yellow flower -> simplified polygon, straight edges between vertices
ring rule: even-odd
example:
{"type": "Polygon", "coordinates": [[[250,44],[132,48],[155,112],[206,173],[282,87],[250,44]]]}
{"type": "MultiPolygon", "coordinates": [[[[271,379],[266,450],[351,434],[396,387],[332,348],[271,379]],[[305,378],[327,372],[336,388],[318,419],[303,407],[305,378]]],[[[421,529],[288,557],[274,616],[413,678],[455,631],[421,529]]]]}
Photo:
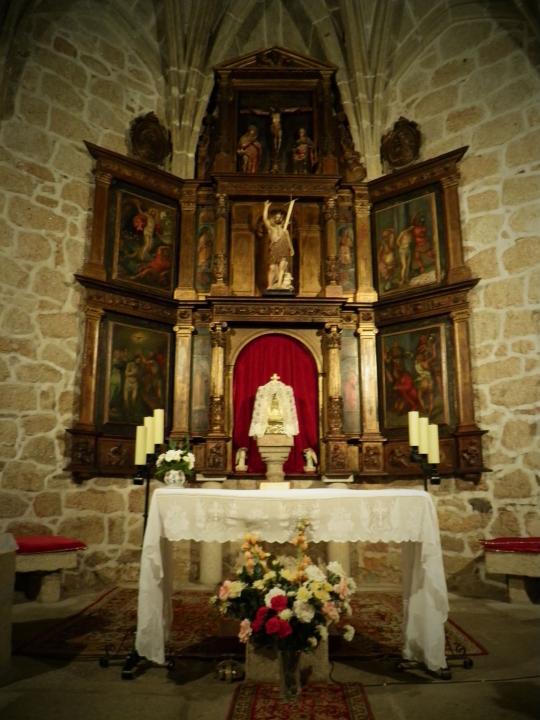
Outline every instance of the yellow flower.
{"type": "Polygon", "coordinates": [[[310,591],[306,586],[302,585],[298,590],[296,594],[297,599],[301,602],[308,602],[312,595],[310,591]]]}
{"type": "Polygon", "coordinates": [[[282,578],[291,583],[294,583],[298,578],[298,574],[296,570],[288,569],[286,568],[281,571],[281,574],[282,578]]]}

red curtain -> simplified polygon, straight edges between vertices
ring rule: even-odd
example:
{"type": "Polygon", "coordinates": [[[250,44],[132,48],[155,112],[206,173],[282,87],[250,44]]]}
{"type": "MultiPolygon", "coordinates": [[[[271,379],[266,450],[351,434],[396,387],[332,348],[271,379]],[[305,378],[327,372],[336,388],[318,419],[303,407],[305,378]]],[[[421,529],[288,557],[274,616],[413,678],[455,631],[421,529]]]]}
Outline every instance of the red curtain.
{"type": "Polygon", "coordinates": [[[305,462],[302,451],[310,446],[318,454],[318,403],[317,368],[312,355],[302,343],[286,335],[280,334],[268,334],[253,340],[240,352],[235,365],[233,379],[233,459],[238,447],[248,447],[247,463],[249,472],[265,473],[266,467],[259,454],[255,439],[248,436],[257,388],[269,381],[273,373],[277,373],[283,383],[293,388],[299,424],[299,433],[294,439],[294,446],[284,467],[285,473],[302,473],[305,462]]]}

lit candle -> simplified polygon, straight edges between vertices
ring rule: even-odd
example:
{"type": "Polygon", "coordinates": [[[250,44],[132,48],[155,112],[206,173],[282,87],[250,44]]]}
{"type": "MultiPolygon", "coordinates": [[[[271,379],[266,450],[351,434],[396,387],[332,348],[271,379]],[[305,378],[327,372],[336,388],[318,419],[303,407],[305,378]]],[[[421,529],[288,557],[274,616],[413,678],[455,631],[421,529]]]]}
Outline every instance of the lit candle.
{"type": "Polygon", "coordinates": [[[140,466],[145,465],[146,461],[146,428],[143,426],[137,426],[136,430],[135,453],[135,464],[140,466]]]}
{"type": "Polygon", "coordinates": [[[164,441],[164,409],[154,409],[154,441],[156,445],[161,445],[164,441]]]}
{"type": "Polygon", "coordinates": [[[418,445],[420,454],[427,455],[428,451],[428,418],[420,417],[418,421],[419,429],[419,443],[418,445]]]}
{"type": "Polygon", "coordinates": [[[438,464],[440,460],[439,447],[439,442],[438,425],[434,424],[429,424],[428,431],[428,462],[432,464],[438,464]]]}
{"type": "Polygon", "coordinates": [[[418,425],[419,417],[419,411],[408,411],[408,422],[409,444],[412,447],[418,447],[419,443],[419,429],[418,425]]]}
{"type": "Polygon", "coordinates": [[[153,454],[155,449],[154,434],[154,420],[152,416],[148,416],[144,418],[144,426],[146,429],[146,454],[153,454]]]}

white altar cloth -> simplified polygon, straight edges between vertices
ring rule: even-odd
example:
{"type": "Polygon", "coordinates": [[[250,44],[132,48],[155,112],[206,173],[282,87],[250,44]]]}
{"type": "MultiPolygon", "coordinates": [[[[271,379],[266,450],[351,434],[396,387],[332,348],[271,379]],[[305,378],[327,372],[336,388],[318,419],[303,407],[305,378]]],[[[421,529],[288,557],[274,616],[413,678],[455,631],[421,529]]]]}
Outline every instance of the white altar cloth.
{"type": "Polygon", "coordinates": [[[437,516],[431,497],[426,491],[402,489],[374,490],[318,489],[276,491],[166,488],[155,490],[151,501],[141,557],[136,648],[139,655],[160,664],[165,662],[164,648],[171,622],[172,570],[166,541],[186,540],[227,542],[241,540],[246,532],[257,532],[262,539],[272,542],[287,542],[293,535],[298,519],[307,518],[311,521],[311,541],[366,542],[402,542],[404,641],[402,653],[405,659],[423,662],[430,670],[437,671],[446,667],[444,625],[449,611],[437,516]]]}

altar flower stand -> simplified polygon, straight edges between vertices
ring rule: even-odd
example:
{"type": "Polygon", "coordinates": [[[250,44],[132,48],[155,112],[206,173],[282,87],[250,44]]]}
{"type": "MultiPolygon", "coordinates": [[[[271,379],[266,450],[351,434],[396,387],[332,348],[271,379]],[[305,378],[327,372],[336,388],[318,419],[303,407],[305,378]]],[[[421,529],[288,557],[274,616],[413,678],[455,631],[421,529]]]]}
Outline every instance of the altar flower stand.
{"type": "MultiPolygon", "coordinates": [[[[276,650],[255,647],[249,641],[246,646],[246,653],[245,676],[246,681],[258,683],[263,682],[270,682],[279,684],[281,680],[279,663],[279,659],[276,650]]],[[[330,682],[330,674],[331,668],[329,659],[328,642],[322,640],[314,651],[300,653],[300,675],[302,683],[313,682],[330,682]]]]}

